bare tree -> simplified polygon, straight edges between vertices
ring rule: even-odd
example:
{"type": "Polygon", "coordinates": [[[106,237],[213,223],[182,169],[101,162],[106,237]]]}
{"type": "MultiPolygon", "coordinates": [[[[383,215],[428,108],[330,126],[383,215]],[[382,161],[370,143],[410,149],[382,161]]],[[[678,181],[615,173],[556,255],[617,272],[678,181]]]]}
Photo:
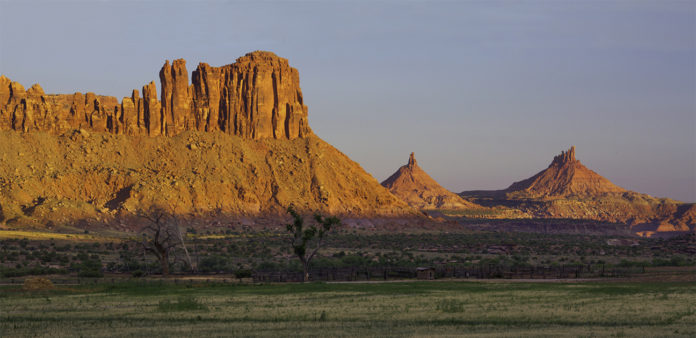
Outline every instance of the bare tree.
{"type": "Polygon", "coordinates": [[[336,226],[340,225],[340,220],[336,217],[324,217],[316,212],[313,219],[318,223],[319,227],[312,225],[305,229],[304,222],[304,218],[295,210],[292,205],[286,210],[293,216],[293,223],[287,225],[287,231],[292,234],[292,240],[291,244],[295,255],[299,258],[303,266],[303,281],[308,281],[309,277],[309,269],[311,261],[315,256],[324,243],[322,243],[327,233],[336,226]]]}
{"type": "Polygon", "coordinates": [[[179,247],[184,251],[187,261],[193,271],[193,268],[189,254],[185,244],[183,235],[180,230],[178,223],[178,219],[172,214],[159,207],[155,207],[145,212],[141,212],[139,216],[147,220],[148,224],[141,230],[142,236],[140,243],[145,252],[151,253],[159,260],[162,270],[162,274],[165,276],[169,275],[169,261],[176,248],[179,247]]]}

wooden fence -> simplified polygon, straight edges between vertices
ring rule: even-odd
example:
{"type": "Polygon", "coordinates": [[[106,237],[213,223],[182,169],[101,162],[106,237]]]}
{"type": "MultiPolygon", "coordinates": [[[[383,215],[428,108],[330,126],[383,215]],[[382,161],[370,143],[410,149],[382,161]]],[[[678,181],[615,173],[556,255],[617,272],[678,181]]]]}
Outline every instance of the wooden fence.
{"type": "MultiPolygon", "coordinates": [[[[467,278],[490,279],[498,278],[513,279],[560,279],[614,277],[625,277],[646,272],[643,267],[607,267],[601,264],[581,265],[539,266],[516,267],[493,265],[450,265],[434,267],[435,271],[435,278],[467,278]]],[[[347,268],[319,268],[310,270],[310,280],[317,281],[355,281],[409,279],[417,278],[417,267],[349,267],[347,268]]],[[[291,271],[255,271],[252,276],[254,282],[295,282],[302,281],[302,273],[291,271]]]]}
{"type": "MultiPolygon", "coordinates": [[[[514,279],[564,279],[618,277],[628,277],[646,272],[644,267],[607,267],[601,264],[581,265],[539,266],[515,267],[495,265],[445,265],[433,267],[435,271],[435,278],[514,279]]],[[[133,277],[121,275],[117,275],[100,278],[82,278],[63,276],[47,276],[55,285],[71,285],[112,284],[128,282],[146,285],[167,284],[176,284],[180,285],[205,283],[210,284],[246,283],[291,282],[301,282],[303,273],[296,271],[254,271],[251,278],[240,279],[230,275],[219,274],[173,275],[169,278],[153,277],[133,277]]],[[[372,281],[413,279],[417,278],[417,267],[345,267],[343,268],[316,268],[310,270],[310,281],[372,281]]],[[[15,285],[22,284],[27,277],[0,278],[0,285],[15,285]]]]}

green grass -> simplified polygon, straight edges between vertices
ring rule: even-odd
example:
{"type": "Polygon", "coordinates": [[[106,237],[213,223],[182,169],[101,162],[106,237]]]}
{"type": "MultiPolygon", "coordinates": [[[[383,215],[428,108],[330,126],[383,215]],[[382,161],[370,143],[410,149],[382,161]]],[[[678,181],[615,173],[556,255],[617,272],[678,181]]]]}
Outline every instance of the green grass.
{"type": "Polygon", "coordinates": [[[191,311],[208,310],[207,306],[203,304],[196,298],[190,295],[181,295],[174,301],[167,299],[159,301],[158,310],[161,312],[186,311],[191,311]]]}
{"type": "Polygon", "coordinates": [[[696,285],[684,283],[508,283],[442,282],[438,281],[370,284],[327,284],[321,283],[262,285],[144,285],[135,283],[95,286],[84,286],[32,293],[25,292],[15,287],[0,287],[0,336],[147,336],[151,337],[170,336],[408,336],[416,335],[541,336],[696,336],[696,285]]]}

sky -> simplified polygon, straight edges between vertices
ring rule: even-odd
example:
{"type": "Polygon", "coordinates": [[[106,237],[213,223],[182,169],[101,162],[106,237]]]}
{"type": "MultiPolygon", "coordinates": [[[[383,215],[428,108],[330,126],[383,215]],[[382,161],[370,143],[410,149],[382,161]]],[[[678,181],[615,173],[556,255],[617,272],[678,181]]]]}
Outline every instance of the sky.
{"type": "Polygon", "coordinates": [[[200,61],[215,66],[227,65],[251,50],[271,50],[299,70],[304,99],[309,108],[309,124],[315,133],[357,162],[380,182],[388,177],[414,153],[421,167],[450,191],[503,189],[546,168],[555,155],[575,144],[577,157],[582,163],[622,187],[654,196],[696,202],[696,1],[403,1],[25,1],[0,0],[0,72],[27,87],[39,82],[47,93],[93,92],[121,97],[153,80],[159,85],[158,72],[165,59],[185,58],[190,73],[200,61]]]}

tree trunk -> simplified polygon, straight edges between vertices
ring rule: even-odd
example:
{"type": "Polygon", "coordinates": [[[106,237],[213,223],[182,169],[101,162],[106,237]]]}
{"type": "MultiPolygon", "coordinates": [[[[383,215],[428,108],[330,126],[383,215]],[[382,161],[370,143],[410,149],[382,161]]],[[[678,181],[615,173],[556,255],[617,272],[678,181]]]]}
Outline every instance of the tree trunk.
{"type": "Polygon", "coordinates": [[[303,282],[308,282],[309,280],[309,265],[307,261],[303,262],[303,268],[304,272],[303,277],[303,282]]]}
{"type": "Polygon", "coordinates": [[[191,272],[195,272],[195,269],[192,263],[192,261],[184,241],[184,239],[183,235],[177,225],[176,231],[180,241],[180,243],[185,253],[186,258],[188,263],[191,270],[191,272]]]}
{"type": "Polygon", "coordinates": [[[168,255],[165,253],[160,256],[161,257],[160,259],[162,270],[162,275],[165,276],[165,277],[169,275],[169,268],[168,255]]]}

